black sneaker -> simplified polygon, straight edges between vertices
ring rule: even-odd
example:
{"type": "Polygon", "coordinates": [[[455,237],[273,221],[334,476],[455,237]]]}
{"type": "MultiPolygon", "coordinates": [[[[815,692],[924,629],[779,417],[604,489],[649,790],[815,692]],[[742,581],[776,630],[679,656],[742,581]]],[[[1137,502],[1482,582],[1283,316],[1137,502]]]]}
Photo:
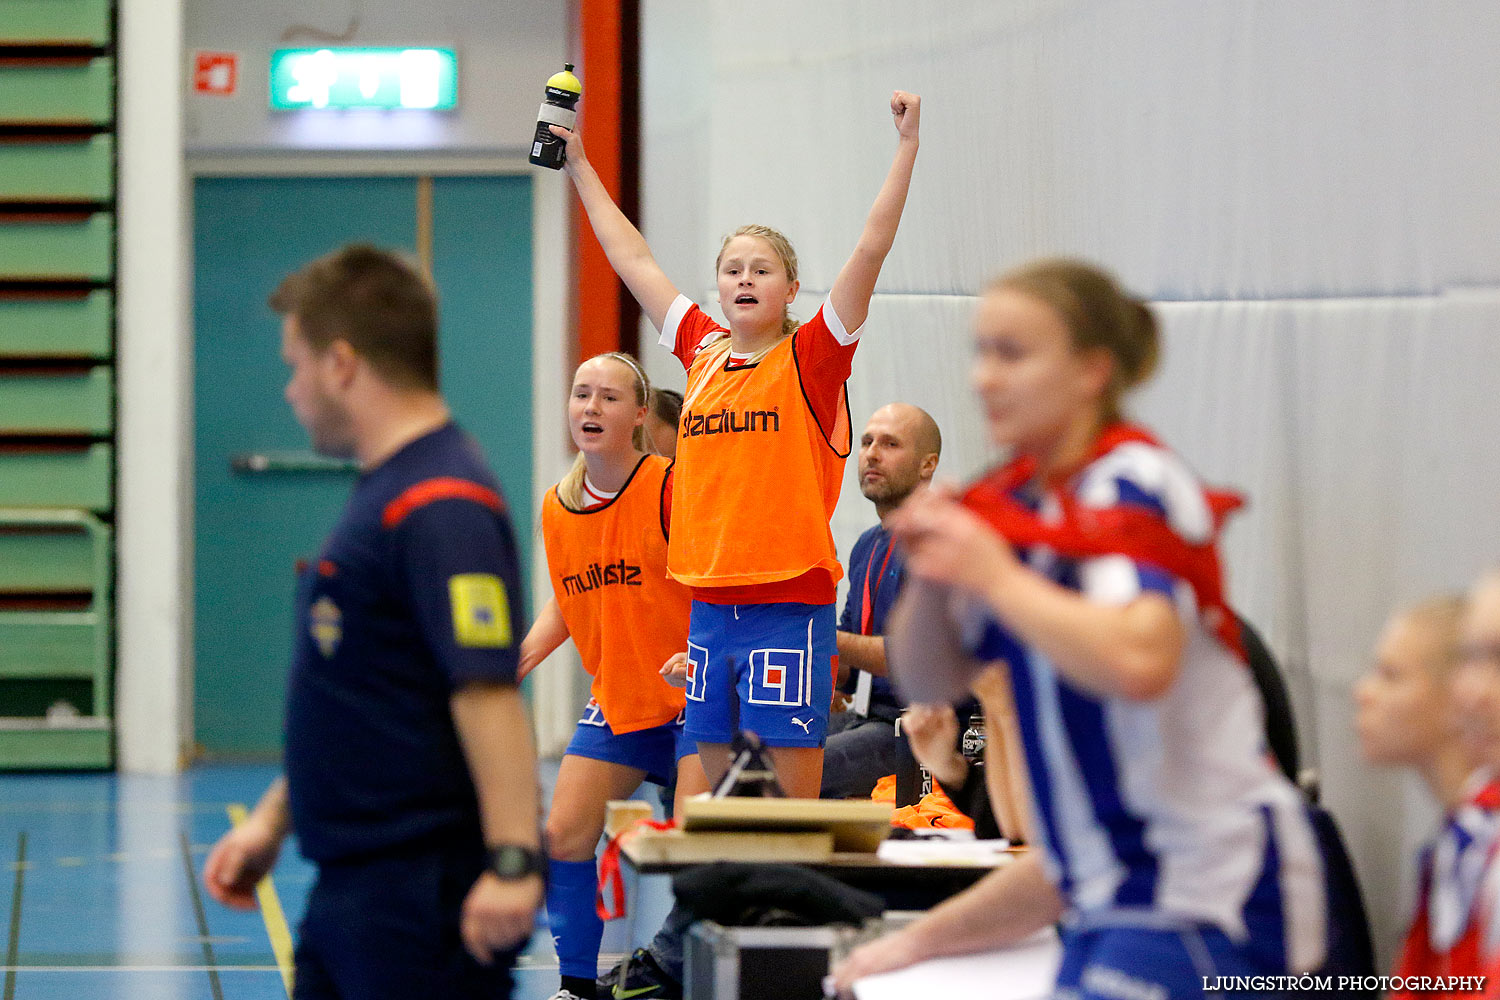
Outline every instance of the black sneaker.
{"type": "Polygon", "coordinates": [[[622,962],[596,980],[597,995],[601,998],[609,997],[615,1000],[681,1000],[683,994],[681,984],[661,967],[648,949],[637,947],[628,960],[628,975],[621,981],[621,969],[626,963],[622,962]]]}

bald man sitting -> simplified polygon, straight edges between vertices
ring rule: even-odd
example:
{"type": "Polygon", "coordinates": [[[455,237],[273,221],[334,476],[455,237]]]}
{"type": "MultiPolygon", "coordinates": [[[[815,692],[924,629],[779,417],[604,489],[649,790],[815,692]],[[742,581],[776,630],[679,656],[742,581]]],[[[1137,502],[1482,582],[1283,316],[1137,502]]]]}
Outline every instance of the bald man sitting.
{"type": "Polygon", "coordinates": [[[848,591],[837,635],[841,685],[854,693],[850,710],[830,724],[824,759],[821,793],[824,798],[867,797],[880,777],[893,774],[910,753],[894,728],[902,707],[887,677],[884,632],[886,618],[895,604],[904,576],[902,560],[883,524],[908,496],[929,484],[938,465],[942,438],[937,424],[927,412],[907,403],[890,403],[872,414],[858,443],[858,475],[861,494],[874,503],[880,522],[862,533],[848,559],[848,591]]]}

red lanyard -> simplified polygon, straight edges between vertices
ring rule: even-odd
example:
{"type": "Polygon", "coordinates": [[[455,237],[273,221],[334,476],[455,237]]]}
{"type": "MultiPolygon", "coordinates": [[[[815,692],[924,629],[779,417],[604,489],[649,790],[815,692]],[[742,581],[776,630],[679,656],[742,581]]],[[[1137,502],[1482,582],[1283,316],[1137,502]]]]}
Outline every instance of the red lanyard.
{"type": "MultiPolygon", "coordinates": [[[[1036,461],[1025,457],[998,470],[968,488],[961,500],[1015,546],[1047,545],[1061,556],[1075,558],[1120,554],[1140,562],[1152,563],[1192,584],[1204,622],[1244,661],[1238,623],[1226,602],[1216,544],[1224,519],[1244,502],[1233,492],[1205,489],[1204,496],[1213,516],[1213,537],[1202,543],[1188,543],[1160,516],[1140,508],[1085,509],[1061,486],[1059,493],[1062,521],[1048,524],[1011,497],[1011,492],[1033,477],[1036,461]]],[[[1116,424],[1102,431],[1085,463],[1092,462],[1121,444],[1138,441],[1160,447],[1148,433],[1132,425],[1116,424]]]]}
{"type": "Polygon", "coordinates": [[[873,549],[871,553],[864,582],[864,599],[861,615],[860,635],[871,635],[870,627],[873,614],[873,600],[878,597],[884,574],[888,566],[894,546],[888,538],[887,543],[887,551],[877,578],[875,589],[874,598],[872,598],[870,581],[875,553],[873,549]]]}
{"type": "Polygon", "coordinates": [[[678,824],[676,820],[660,821],[641,819],[610,839],[600,861],[598,883],[595,896],[595,909],[599,918],[605,922],[625,916],[626,896],[621,869],[622,837],[640,828],[662,831],[674,829],[678,824]]]}

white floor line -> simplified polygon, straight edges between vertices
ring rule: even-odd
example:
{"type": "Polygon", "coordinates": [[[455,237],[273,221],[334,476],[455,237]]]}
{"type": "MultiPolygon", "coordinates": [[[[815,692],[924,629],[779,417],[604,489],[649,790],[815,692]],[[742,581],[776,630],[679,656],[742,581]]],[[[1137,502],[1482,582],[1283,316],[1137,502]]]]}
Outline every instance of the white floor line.
{"type": "Polygon", "coordinates": [[[156,973],[170,972],[203,973],[211,971],[226,972],[266,972],[279,973],[279,966],[269,965],[115,965],[89,966],[40,966],[34,965],[0,966],[0,972],[31,973],[35,972],[54,973],[97,973],[106,972],[137,973],[141,972],[156,973]]]}

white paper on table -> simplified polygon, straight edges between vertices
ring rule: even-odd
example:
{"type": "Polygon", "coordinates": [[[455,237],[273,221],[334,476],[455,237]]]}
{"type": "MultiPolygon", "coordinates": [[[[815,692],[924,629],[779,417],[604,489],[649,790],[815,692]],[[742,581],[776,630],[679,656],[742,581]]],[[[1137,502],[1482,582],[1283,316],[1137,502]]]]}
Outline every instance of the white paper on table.
{"type": "Polygon", "coordinates": [[[1052,995],[1061,955],[1060,944],[1055,931],[1050,928],[1007,948],[972,955],[941,958],[919,963],[897,971],[866,977],[852,984],[856,1000],[909,1000],[913,997],[952,995],[984,996],[989,1000],[1044,1000],[1052,995]]]}
{"type": "Polygon", "coordinates": [[[1013,858],[1008,840],[975,840],[970,831],[961,831],[970,834],[969,839],[927,839],[889,839],[882,841],[877,849],[877,857],[881,860],[896,864],[931,866],[995,867],[1010,862],[1013,858]]]}

